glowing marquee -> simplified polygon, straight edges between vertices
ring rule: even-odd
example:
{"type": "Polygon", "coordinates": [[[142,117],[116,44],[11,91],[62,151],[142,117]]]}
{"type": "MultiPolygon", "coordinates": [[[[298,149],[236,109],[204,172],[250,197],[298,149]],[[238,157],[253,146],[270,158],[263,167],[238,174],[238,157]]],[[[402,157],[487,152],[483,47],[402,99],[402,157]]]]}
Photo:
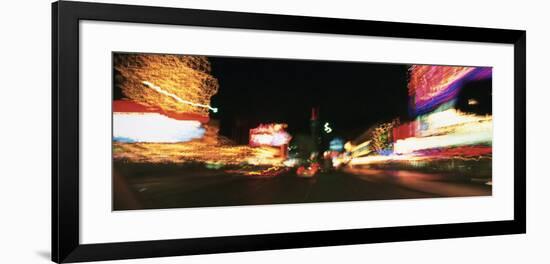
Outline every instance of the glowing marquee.
{"type": "Polygon", "coordinates": [[[285,130],[287,126],[286,124],[261,124],[256,128],[250,129],[249,146],[280,146],[288,144],[292,138],[285,130]]]}

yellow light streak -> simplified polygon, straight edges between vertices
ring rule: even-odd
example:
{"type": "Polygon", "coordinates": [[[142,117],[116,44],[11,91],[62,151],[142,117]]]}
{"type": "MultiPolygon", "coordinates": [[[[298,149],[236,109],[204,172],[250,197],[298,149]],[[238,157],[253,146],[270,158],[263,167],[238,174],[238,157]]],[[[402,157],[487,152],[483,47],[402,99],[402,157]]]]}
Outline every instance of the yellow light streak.
{"type": "Polygon", "coordinates": [[[196,103],[182,99],[176,95],[171,93],[164,90],[160,87],[155,85],[150,82],[146,81],[142,81],[143,84],[152,89],[162,94],[172,98],[181,103],[203,108],[206,108],[212,110],[215,114],[218,110],[218,108],[211,107],[210,105],[200,104],[201,103],[196,103]]]}

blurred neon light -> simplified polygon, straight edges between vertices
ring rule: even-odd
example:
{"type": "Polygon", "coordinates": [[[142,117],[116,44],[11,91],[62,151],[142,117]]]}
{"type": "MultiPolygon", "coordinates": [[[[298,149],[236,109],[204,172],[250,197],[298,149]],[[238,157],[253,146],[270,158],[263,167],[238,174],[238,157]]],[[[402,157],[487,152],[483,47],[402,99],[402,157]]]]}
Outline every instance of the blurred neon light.
{"type": "Polygon", "coordinates": [[[344,150],[344,140],[340,138],[333,138],[329,143],[329,149],[331,150],[340,152],[344,150]]]}
{"type": "Polygon", "coordinates": [[[391,156],[375,155],[371,155],[373,156],[368,156],[352,158],[349,164],[354,165],[365,165],[379,163],[391,161],[410,161],[418,158],[415,157],[411,155],[395,155],[391,156]]]}
{"type": "Polygon", "coordinates": [[[492,146],[485,146],[462,146],[450,148],[436,149],[422,150],[415,153],[417,155],[426,157],[441,158],[451,158],[449,157],[455,158],[460,157],[463,159],[479,157],[484,156],[492,156],[492,146]]]}
{"type": "Polygon", "coordinates": [[[113,142],[113,157],[118,160],[125,160],[138,163],[185,163],[190,162],[215,163],[219,166],[232,165],[258,165],[283,166],[283,159],[278,148],[268,147],[254,147],[238,145],[230,145],[225,142],[212,143],[205,139],[206,136],[199,140],[192,140],[187,142],[171,143],[149,143],[139,142],[133,143],[113,142]]]}
{"type": "Polygon", "coordinates": [[[176,95],[171,93],[164,90],[160,87],[153,84],[147,81],[142,81],[142,82],[145,86],[154,90],[161,94],[165,95],[174,99],[178,102],[184,104],[191,105],[197,107],[206,108],[213,111],[214,113],[218,113],[218,108],[211,107],[210,105],[200,104],[201,103],[196,103],[182,99],[176,95]]]}
{"type": "Polygon", "coordinates": [[[484,158],[490,158],[492,154],[492,146],[463,146],[459,147],[440,149],[434,149],[399,155],[388,155],[390,156],[376,155],[353,158],[349,162],[349,164],[358,166],[359,165],[388,164],[389,162],[410,163],[425,161],[445,160],[451,158],[462,160],[478,160],[484,158]]]}
{"type": "Polygon", "coordinates": [[[393,142],[395,142],[401,139],[403,139],[416,136],[418,134],[419,128],[419,121],[415,120],[410,122],[399,125],[393,128],[392,131],[393,142]]]}
{"type": "Polygon", "coordinates": [[[249,145],[254,146],[281,146],[289,143],[292,137],[284,129],[288,126],[285,124],[261,124],[256,128],[250,129],[249,145]]]}
{"type": "Polygon", "coordinates": [[[285,167],[277,166],[274,166],[270,167],[266,168],[268,169],[254,170],[248,170],[244,169],[240,170],[227,170],[224,172],[229,173],[234,173],[241,174],[247,176],[256,176],[260,177],[271,176],[277,176],[289,170],[285,167]]]}
{"type": "Polygon", "coordinates": [[[417,136],[407,138],[398,140],[394,143],[394,153],[399,154],[408,154],[416,151],[430,149],[452,147],[468,145],[492,145],[492,116],[481,116],[464,114],[454,109],[450,109],[445,111],[433,113],[423,118],[423,122],[426,124],[426,128],[419,131],[417,136]]]}
{"type": "Polygon", "coordinates": [[[444,111],[432,113],[421,118],[427,126],[427,130],[433,130],[441,128],[460,125],[469,123],[473,123],[487,121],[491,121],[493,117],[489,116],[482,116],[471,114],[467,114],[455,109],[449,109],[444,111]]]}
{"type": "Polygon", "coordinates": [[[155,90],[148,86],[145,87],[144,80],[159,87],[163,90],[178,97],[194,103],[199,103],[203,105],[210,105],[211,97],[216,94],[219,88],[218,80],[211,73],[211,65],[207,57],[203,56],[195,56],[160,54],[125,54],[117,53],[113,58],[115,73],[119,77],[119,84],[123,97],[129,100],[149,106],[158,107],[165,111],[179,113],[193,113],[208,116],[210,109],[189,104],[182,104],[177,100],[172,98],[168,99],[166,95],[155,90]]]}
{"type": "Polygon", "coordinates": [[[491,78],[492,74],[492,68],[488,67],[466,67],[444,66],[414,65],[410,68],[410,78],[408,86],[409,92],[411,99],[411,107],[414,114],[423,114],[432,111],[442,104],[453,100],[458,94],[460,90],[467,81],[491,78]]]}
{"type": "Polygon", "coordinates": [[[364,148],[369,146],[371,142],[370,140],[368,141],[366,141],[356,146],[351,145],[351,143],[350,142],[346,143],[346,144],[350,143],[350,144],[347,150],[351,152],[355,152],[356,151],[364,148]]]}
{"type": "MultiPolygon", "coordinates": [[[[337,159],[338,163],[354,165],[368,165],[396,163],[418,166],[440,160],[476,160],[492,158],[492,140],[493,124],[491,115],[484,116],[464,113],[454,109],[457,95],[467,81],[492,78],[492,69],[488,67],[463,67],[415,65],[410,68],[409,93],[411,100],[411,109],[417,117],[414,121],[401,124],[396,123],[388,126],[388,132],[382,127],[377,127],[370,136],[370,140],[363,143],[370,142],[371,148],[377,151],[363,152],[361,146],[353,146],[348,142],[345,147],[351,153],[349,161],[345,155],[340,155],[337,159]],[[391,138],[390,148],[382,147],[387,138],[391,138]]],[[[479,103],[472,99],[467,102],[471,105],[479,103]]]]}
{"type": "Polygon", "coordinates": [[[201,126],[200,121],[190,120],[178,120],[172,119],[158,113],[119,113],[115,112],[113,116],[113,140],[120,142],[145,142],[168,143],[184,142],[201,138],[204,134],[205,130],[201,126]]]}
{"type": "Polygon", "coordinates": [[[330,133],[332,132],[332,128],[329,127],[329,123],[327,121],[324,125],[324,130],[326,133],[330,133]]]}
{"type": "Polygon", "coordinates": [[[158,107],[154,107],[148,106],[128,100],[114,100],[112,105],[114,113],[157,113],[162,114],[170,118],[178,120],[193,120],[198,121],[202,123],[208,123],[209,117],[205,115],[200,114],[191,112],[183,112],[183,113],[164,110],[158,107]]]}

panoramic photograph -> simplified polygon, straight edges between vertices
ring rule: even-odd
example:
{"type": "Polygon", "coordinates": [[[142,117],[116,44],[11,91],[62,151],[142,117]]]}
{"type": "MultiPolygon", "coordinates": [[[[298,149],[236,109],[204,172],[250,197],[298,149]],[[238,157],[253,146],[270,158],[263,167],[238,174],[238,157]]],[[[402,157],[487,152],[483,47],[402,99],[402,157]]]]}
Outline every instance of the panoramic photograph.
{"type": "Polygon", "coordinates": [[[306,203],[485,196],[492,196],[492,68],[476,66],[405,64],[217,56],[113,52],[112,57],[113,76],[112,99],[112,210],[154,209],[306,203]]]}

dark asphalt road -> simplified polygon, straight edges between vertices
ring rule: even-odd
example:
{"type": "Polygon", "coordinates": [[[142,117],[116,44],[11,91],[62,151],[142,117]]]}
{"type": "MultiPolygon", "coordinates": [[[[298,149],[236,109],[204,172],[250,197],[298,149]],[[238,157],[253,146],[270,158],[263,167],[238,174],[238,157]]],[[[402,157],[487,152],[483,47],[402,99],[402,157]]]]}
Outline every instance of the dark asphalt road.
{"type": "Polygon", "coordinates": [[[128,174],[123,171],[117,171],[115,166],[114,210],[133,209],[174,208],[273,204],[375,200],[470,196],[491,195],[491,186],[465,177],[441,174],[429,174],[405,171],[384,171],[364,169],[350,169],[319,174],[314,178],[299,178],[292,172],[272,177],[265,177],[234,175],[226,175],[223,171],[209,170],[187,172],[177,168],[151,171],[144,170],[139,173],[128,174]]]}

